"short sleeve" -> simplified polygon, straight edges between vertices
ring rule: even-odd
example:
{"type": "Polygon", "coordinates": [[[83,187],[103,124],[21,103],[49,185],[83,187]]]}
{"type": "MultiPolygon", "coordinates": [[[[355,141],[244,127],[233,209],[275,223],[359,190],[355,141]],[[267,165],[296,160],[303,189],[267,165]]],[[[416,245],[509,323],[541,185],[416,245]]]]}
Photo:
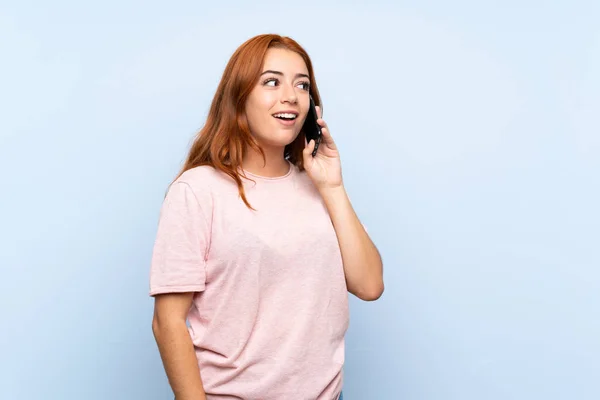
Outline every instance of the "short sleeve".
{"type": "Polygon", "coordinates": [[[157,232],[153,250],[150,271],[150,295],[179,292],[199,292],[205,289],[206,274],[205,265],[210,235],[210,214],[205,211],[210,208],[210,202],[203,197],[210,198],[210,194],[199,198],[188,183],[177,181],[170,186],[161,208],[157,232]]]}

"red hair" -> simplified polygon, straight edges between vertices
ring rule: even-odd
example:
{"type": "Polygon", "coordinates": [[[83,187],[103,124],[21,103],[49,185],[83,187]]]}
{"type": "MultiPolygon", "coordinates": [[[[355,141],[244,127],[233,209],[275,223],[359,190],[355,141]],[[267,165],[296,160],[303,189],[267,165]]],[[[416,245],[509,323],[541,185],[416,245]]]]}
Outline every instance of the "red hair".
{"type": "MultiPolygon", "coordinates": [[[[320,106],[321,102],[315,79],[311,61],[306,51],[295,41],[291,38],[273,34],[264,34],[253,37],[242,44],[232,55],[225,69],[211,104],[205,125],[198,133],[195,138],[178,177],[188,170],[203,165],[208,165],[228,175],[236,182],[241,198],[248,207],[252,208],[248,202],[243,188],[241,167],[243,158],[249,147],[260,153],[264,157],[264,153],[250,132],[245,112],[246,100],[260,78],[266,53],[269,48],[283,48],[299,54],[303,59],[307,67],[310,82],[309,89],[316,105],[320,106]]],[[[303,170],[302,152],[305,146],[305,136],[302,129],[296,139],[285,147],[284,157],[301,170],[303,170]]]]}

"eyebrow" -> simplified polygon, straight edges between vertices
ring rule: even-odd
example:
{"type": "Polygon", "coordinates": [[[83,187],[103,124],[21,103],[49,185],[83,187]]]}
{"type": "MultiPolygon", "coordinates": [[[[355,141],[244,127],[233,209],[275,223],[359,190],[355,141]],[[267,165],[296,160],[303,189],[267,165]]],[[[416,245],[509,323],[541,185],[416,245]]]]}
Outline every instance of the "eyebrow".
{"type": "MultiPolygon", "coordinates": [[[[271,73],[277,75],[283,76],[284,75],[282,72],[273,70],[265,70],[261,75],[261,76],[267,74],[267,73],[271,73]]],[[[295,79],[303,77],[309,79],[309,77],[307,74],[299,73],[298,73],[295,75],[295,79]]]]}

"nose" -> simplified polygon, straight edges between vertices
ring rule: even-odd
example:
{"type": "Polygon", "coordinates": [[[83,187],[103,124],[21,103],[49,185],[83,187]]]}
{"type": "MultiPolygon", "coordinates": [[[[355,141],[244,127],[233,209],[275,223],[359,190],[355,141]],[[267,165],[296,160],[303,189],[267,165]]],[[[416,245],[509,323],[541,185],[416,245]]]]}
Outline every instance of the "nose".
{"type": "Polygon", "coordinates": [[[297,94],[295,90],[291,85],[286,84],[282,86],[284,87],[283,88],[281,100],[282,103],[286,103],[296,104],[298,99],[297,94]]]}

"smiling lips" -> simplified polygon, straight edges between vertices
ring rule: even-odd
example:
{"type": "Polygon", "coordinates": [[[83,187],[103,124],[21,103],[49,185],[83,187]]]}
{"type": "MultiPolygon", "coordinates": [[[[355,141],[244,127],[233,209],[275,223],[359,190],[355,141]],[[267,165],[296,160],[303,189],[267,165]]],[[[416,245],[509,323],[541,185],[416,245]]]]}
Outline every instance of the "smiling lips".
{"type": "Polygon", "coordinates": [[[285,126],[293,126],[297,117],[298,117],[298,113],[295,111],[284,111],[277,113],[273,114],[273,117],[277,119],[279,122],[285,126]]]}

